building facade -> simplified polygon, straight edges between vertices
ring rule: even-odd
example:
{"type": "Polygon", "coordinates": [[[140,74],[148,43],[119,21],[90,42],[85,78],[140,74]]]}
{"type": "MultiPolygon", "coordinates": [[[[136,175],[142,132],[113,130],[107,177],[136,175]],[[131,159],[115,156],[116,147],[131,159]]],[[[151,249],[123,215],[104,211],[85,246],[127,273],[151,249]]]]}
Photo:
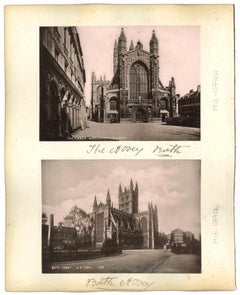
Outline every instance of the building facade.
{"type": "Polygon", "coordinates": [[[200,85],[198,85],[196,90],[191,89],[188,93],[182,96],[178,101],[178,107],[179,115],[186,120],[182,121],[185,125],[193,127],[200,127],[200,108],[201,94],[201,90],[200,85]]]}
{"type": "Polygon", "coordinates": [[[99,80],[98,80],[94,72],[92,72],[91,85],[91,119],[97,122],[105,122],[106,120],[105,116],[106,114],[106,108],[105,110],[106,105],[105,103],[107,99],[107,90],[110,85],[111,81],[107,80],[105,76],[102,78],[101,76],[99,80]]]}
{"type": "MultiPolygon", "coordinates": [[[[176,115],[176,87],[174,77],[171,78],[168,86],[164,87],[159,78],[159,49],[158,40],[154,31],[149,43],[149,51],[145,50],[142,43],[139,40],[134,47],[133,40],[127,50],[127,39],[122,28],[118,39],[115,43],[113,55],[113,77],[110,84],[106,89],[106,93],[102,96],[103,112],[101,115],[101,121],[106,122],[119,122],[125,120],[129,120],[133,122],[151,122],[156,118],[161,118],[164,122],[167,117],[172,117],[176,115]]],[[[96,94],[92,90],[92,106],[97,100],[96,94]]]]}
{"type": "Polygon", "coordinates": [[[87,116],[86,115],[86,109],[84,97],[84,90],[86,80],[82,49],[78,33],[76,27],[41,27],[40,30],[40,140],[58,140],[70,138],[73,131],[79,128],[85,128],[87,116]]]}
{"type": "Polygon", "coordinates": [[[188,231],[184,231],[181,229],[178,228],[174,230],[171,233],[170,243],[172,252],[179,254],[182,253],[189,253],[200,254],[201,250],[201,242],[197,240],[192,232],[188,231]]]}
{"type": "Polygon", "coordinates": [[[49,225],[45,223],[42,224],[42,249],[43,251],[48,249],[53,250],[63,250],[72,249],[76,248],[77,244],[77,233],[76,228],[63,226],[62,222],[58,225],[54,225],[54,216],[52,213],[50,216],[50,220],[49,225]]]}
{"type": "Polygon", "coordinates": [[[153,207],[152,203],[149,203],[147,211],[143,212],[139,211],[138,207],[139,201],[139,195],[138,184],[134,185],[131,179],[129,188],[122,189],[121,184],[119,185],[118,196],[118,208],[114,208],[111,199],[110,192],[108,191],[105,204],[97,202],[96,196],[93,205],[93,211],[90,215],[93,224],[95,224],[94,233],[94,242],[96,248],[101,247],[106,239],[113,239],[124,248],[142,248],[153,249],[156,247],[155,243],[158,232],[158,219],[157,206],[153,207]]]}

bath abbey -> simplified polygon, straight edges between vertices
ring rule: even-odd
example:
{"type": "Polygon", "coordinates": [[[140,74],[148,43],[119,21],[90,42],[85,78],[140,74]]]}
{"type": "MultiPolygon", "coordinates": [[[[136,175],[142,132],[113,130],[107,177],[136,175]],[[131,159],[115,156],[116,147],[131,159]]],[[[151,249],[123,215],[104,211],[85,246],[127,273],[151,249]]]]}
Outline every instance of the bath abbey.
{"type": "Polygon", "coordinates": [[[143,45],[139,39],[135,46],[132,40],[127,50],[127,39],[123,27],[117,42],[115,39],[113,58],[113,77],[110,82],[105,77],[98,79],[93,71],[92,76],[91,105],[92,119],[98,122],[118,122],[122,121],[143,122],[152,122],[157,119],[166,120],[166,118],[175,116],[177,111],[177,98],[175,81],[172,76],[168,86],[164,86],[161,81],[159,75],[159,49],[158,38],[153,30],[149,45],[149,51],[143,48],[143,45]]]}
{"type": "Polygon", "coordinates": [[[108,189],[106,196],[106,200],[104,203],[97,201],[97,197],[95,196],[91,213],[87,213],[83,210],[75,206],[59,225],[54,225],[54,217],[51,213],[49,226],[44,220],[43,224],[43,249],[47,249],[48,246],[54,250],[61,249],[83,249],[87,248],[96,249],[101,249],[103,245],[107,240],[111,240],[124,249],[153,249],[157,247],[158,225],[158,216],[157,207],[149,202],[147,211],[139,211],[139,190],[137,182],[134,186],[132,179],[131,179],[129,187],[122,188],[121,184],[119,184],[118,193],[118,208],[114,207],[111,199],[111,195],[108,189]]]}
{"type": "Polygon", "coordinates": [[[94,222],[95,226],[94,242],[96,247],[101,246],[105,239],[114,239],[123,246],[127,248],[145,248],[154,249],[155,245],[155,241],[158,231],[158,218],[157,207],[152,205],[152,203],[148,203],[148,210],[144,212],[140,212],[138,207],[139,201],[139,193],[138,184],[133,185],[132,179],[131,179],[129,188],[123,188],[119,184],[118,195],[118,208],[114,208],[111,200],[111,196],[108,190],[105,204],[97,202],[96,196],[93,205],[93,212],[89,215],[94,222]]]}

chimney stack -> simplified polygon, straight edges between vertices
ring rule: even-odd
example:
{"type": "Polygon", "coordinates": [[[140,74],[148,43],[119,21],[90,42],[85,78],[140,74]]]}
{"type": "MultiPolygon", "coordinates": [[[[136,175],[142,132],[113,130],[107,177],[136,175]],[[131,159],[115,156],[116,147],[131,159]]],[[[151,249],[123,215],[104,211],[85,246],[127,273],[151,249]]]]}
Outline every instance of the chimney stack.
{"type": "Polygon", "coordinates": [[[51,214],[50,217],[50,227],[53,227],[54,225],[54,214],[51,214]]]}

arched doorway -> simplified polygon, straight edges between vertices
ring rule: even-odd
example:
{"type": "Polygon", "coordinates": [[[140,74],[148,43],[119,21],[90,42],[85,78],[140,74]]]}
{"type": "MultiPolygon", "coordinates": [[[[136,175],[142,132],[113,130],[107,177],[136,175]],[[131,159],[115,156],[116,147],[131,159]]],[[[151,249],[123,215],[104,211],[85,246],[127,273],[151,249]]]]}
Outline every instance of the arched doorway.
{"type": "Polygon", "coordinates": [[[117,99],[116,97],[112,97],[111,99],[110,97],[109,104],[108,117],[108,121],[111,123],[118,123],[119,121],[118,104],[117,99]]]}
{"type": "Polygon", "coordinates": [[[160,115],[162,122],[166,122],[166,121],[169,116],[169,103],[167,98],[162,98],[160,102],[160,115]]]}
{"type": "Polygon", "coordinates": [[[148,118],[146,110],[143,108],[137,108],[136,111],[136,122],[148,122],[148,118]]]}
{"type": "Polygon", "coordinates": [[[48,111],[48,126],[49,140],[56,139],[60,137],[61,135],[61,120],[60,105],[58,92],[58,88],[57,84],[55,80],[50,81],[49,92],[49,101],[48,108],[47,113],[48,111]]]}

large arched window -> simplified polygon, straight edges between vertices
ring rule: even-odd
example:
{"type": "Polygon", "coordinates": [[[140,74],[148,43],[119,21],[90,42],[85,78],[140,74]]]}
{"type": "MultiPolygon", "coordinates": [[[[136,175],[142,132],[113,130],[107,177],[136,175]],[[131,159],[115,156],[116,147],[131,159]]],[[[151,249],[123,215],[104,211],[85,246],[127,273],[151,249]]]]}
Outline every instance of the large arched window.
{"type": "Polygon", "coordinates": [[[131,67],[130,72],[130,99],[133,100],[137,100],[146,99],[148,96],[149,89],[148,84],[148,74],[147,69],[145,65],[139,62],[135,62],[131,67]]]}
{"type": "Polygon", "coordinates": [[[144,216],[141,220],[141,227],[143,234],[147,233],[147,220],[144,216]]]}

